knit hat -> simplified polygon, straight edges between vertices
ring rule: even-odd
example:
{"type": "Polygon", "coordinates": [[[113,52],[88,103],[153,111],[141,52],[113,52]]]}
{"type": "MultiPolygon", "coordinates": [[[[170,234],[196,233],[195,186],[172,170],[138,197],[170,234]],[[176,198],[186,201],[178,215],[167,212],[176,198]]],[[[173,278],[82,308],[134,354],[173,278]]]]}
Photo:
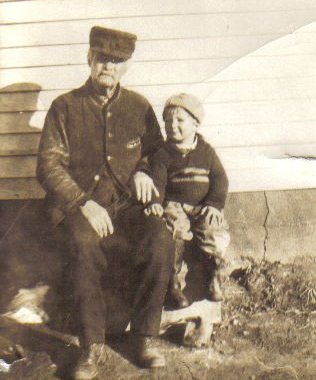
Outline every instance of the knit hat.
{"type": "Polygon", "coordinates": [[[135,49],[135,43],[137,39],[136,35],[121,31],[102,27],[98,26],[94,26],[91,30],[89,39],[90,49],[104,54],[104,55],[119,59],[124,61],[130,59],[135,49]]]}
{"type": "Polygon", "coordinates": [[[163,120],[165,117],[165,113],[167,108],[172,107],[181,107],[185,109],[187,111],[197,120],[199,124],[202,122],[204,115],[204,110],[202,105],[200,101],[194,96],[190,94],[184,93],[179,93],[181,94],[174,95],[167,99],[167,100],[164,107],[163,114],[163,120]]]}

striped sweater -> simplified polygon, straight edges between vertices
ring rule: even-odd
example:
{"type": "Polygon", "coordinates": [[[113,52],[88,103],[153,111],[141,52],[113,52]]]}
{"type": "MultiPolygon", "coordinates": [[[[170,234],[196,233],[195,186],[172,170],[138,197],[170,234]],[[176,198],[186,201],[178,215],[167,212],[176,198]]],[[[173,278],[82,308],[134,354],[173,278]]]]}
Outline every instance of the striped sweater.
{"type": "Polygon", "coordinates": [[[201,135],[197,134],[197,143],[195,148],[185,152],[179,150],[176,146],[166,143],[149,160],[151,172],[150,174],[160,194],[159,198],[155,198],[152,203],[161,202],[164,200],[174,201],[194,205],[200,204],[213,206],[220,210],[224,208],[226,198],[228,189],[228,180],[224,169],[214,149],[203,139],[201,135]]]}

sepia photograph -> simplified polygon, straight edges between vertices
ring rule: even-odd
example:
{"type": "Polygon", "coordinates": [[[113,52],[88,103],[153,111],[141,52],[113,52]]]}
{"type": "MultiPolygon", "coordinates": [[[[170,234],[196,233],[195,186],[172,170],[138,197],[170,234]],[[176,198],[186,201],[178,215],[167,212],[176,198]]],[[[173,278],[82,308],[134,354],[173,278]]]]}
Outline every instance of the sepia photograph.
{"type": "Polygon", "coordinates": [[[316,0],[0,0],[0,380],[314,380],[316,376],[316,0]]]}

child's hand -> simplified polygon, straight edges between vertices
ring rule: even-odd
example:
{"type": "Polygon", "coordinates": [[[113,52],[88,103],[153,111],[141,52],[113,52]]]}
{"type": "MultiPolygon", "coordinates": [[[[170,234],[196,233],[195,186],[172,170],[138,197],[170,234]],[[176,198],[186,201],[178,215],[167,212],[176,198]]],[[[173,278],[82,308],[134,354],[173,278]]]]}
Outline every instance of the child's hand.
{"type": "Polygon", "coordinates": [[[200,215],[204,217],[208,224],[213,227],[218,227],[222,225],[223,221],[223,213],[216,208],[211,206],[205,206],[201,209],[200,214],[200,215]]]}
{"type": "Polygon", "coordinates": [[[155,203],[150,205],[145,208],[144,212],[147,216],[152,215],[159,217],[161,217],[163,214],[163,210],[164,212],[162,205],[158,203],[155,203]]]}

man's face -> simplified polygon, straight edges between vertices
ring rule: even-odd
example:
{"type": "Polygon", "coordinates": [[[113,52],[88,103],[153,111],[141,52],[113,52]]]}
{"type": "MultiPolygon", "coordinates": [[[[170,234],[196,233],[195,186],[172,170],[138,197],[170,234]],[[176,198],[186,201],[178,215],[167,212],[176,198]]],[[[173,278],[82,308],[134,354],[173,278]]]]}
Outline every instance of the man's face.
{"type": "Polygon", "coordinates": [[[167,137],[167,140],[176,143],[190,144],[193,143],[198,126],[198,122],[186,110],[181,107],[170,107],[166,109],[164,117],[165,125],[165,129],[167,137]]]}
{"type": "Polygon", "coordinates": [[[109,57],[101,53],[93,51],[89,51],[88,61],[91,71],[91,76],[93,84],[100,90],[109,89],[115,88],[126,71],[128,66],[127,61],[123,61],[118,59],[109,57]]]}

